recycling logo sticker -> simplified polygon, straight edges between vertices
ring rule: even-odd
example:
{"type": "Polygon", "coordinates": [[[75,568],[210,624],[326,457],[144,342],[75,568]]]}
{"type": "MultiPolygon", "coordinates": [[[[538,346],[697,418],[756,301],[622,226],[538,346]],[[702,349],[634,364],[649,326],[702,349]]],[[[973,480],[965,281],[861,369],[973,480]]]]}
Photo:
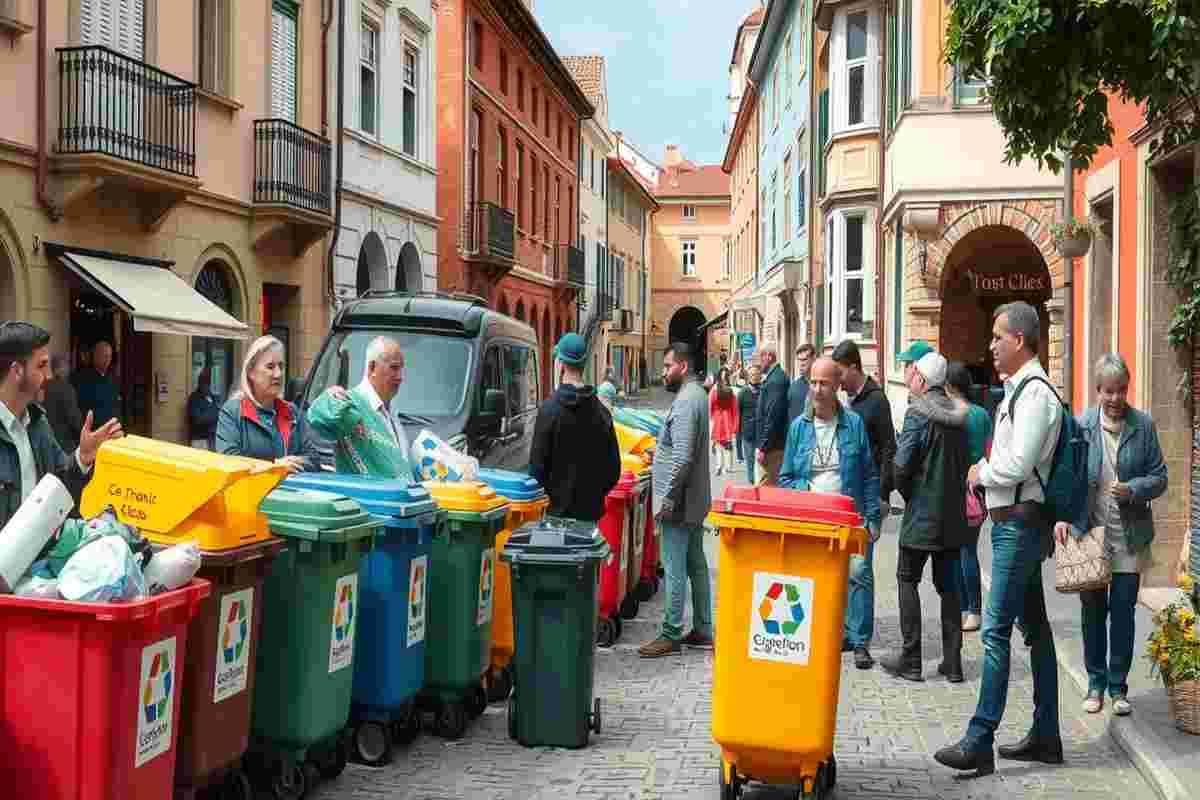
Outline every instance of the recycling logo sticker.
{"type": "Polygon", "coordinates": [[[248,588],[237,592],[226,594],[221,598],[220,613],[218,620],[218,634],[216,663],[214,671],[214,688],[213,703],[219,703],[246,690],[248,680],[251,627],[253,616],[254,588],[248,588]]]}
{"type": "Polygon", "coordinates": [[[483,551],[481,557],[476,624],[481,626],[492,621],[494,585],[494,568],[495,548],[488,548],[483,551]]]}
{"type": "Polygon", "coordinates": [[[408,607],[407,644],[408,648],[424,641],[426,622],[426,604],[428,560],[428,556],[420,556],[412,560],[410,564],[410,571],[408,607]]]}
{"type": "Polygon", "coordinates": [[[772,661],[804,666],[808,664],[811,646],[814,582],[811,578],[761,572],[755,572],[753,578],[753,589],[750,615],[749,658],[772,661]]]}

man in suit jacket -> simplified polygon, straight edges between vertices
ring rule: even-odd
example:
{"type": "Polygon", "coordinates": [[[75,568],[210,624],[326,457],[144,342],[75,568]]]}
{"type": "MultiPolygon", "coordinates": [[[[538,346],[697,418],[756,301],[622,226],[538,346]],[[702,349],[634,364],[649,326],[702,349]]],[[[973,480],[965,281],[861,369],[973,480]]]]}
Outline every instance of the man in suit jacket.
{"type": "Polygon", "coordinates": [[[759,350],[760,366],[764,377],[759,396],[756,418],[757,424],[757,463],[762,468],[763,481],[770,486],[777,483],[783,459],[788,429],[788,393],[790,385],[789,378],[778,362],[778,351],[774,343],[768,343],[759,350]]]}

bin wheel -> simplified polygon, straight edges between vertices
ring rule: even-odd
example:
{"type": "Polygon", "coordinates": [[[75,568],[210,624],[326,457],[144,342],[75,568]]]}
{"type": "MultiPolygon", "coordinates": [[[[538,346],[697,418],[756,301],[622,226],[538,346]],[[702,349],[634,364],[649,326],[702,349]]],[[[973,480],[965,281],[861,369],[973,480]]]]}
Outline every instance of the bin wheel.
{"type": "Polygon", "coordinates": [[[721,800],[737,800],[740,794],[741,788],[741,783],[734,764],[722,760],[720,764],[718,779],[721,800]]]}
{"type": "Polygon", "coordinates": [[[301,770],[304,777],[304,788],[301,797],[315,791],[317,786],[321,783],[322,780],[320,768],[313,762],[309,761],[302,765],[301,770]]]}
{"type": "Polygon", "coordinates": [[[361,723],[355,728],[353,734],[354,753],[358,762],[368,766],[375,767],[383,766],[391,761],[392,753],[392,738],[388,726],[382,723],[371,721],[361,723]]]}
{"type": "Polygon", "coordinates": [[[513,686],[511,673],[508,667],[492,670],[489,676],[487,698],[489,702],[499,702],[505,700],[511,692],[513,686]]]}
{"type": "Polygon", "coordinates": [[[811,779],[807,779],[802,783],[800,788],[797,793],[798,800],[824,800],[828,795],[828,791],[830,787],[829,778],[829,772],[826,764],[822,763],[818,768],[816,776],[811,779]],[[805,785],[811,780],[811,788],[806,790],[805,785]]]}
{"type": "Polygon", "coordinates": [[[595,697],[593,705],[594,709],[591,716],[591,728],[593,732],[599,734],[602,729],[601,699],[595,697]]]}
{"type": "Polygon", "coordinates": [[[461,739],[465,733],[468,722],[466,712],[462,704],[457,702],[443,704],[438,713],[436,727],[437,734],[445,739],[454,740],[461,739]]]}
{"type": "Polygon", "coordinates": [[[649,579],[644,578],[639,580],[636,589],[636,597],[641,602],[647,602],[652,599],[654,592],[654,583],[649,579]]]}
{"type": "Polygon", "coordinates": [[[309,788],[306,770],[299,764],[289,764],[285,763],[277,774],[273,776],[270,787],[272,796],[278,800],[301,800],[309,788]]]}
{"type": "Polygon", "coordinates": [[[836,756],[832,755],[826,764],[825,785],[826,790],[832,791],[836,785],[836,773],[837,767],[836,756]]]}
{"type": "Polygon", "coordinates": [[[234,769],[228,773],[221,787],[219,796],[221,800],[254,800],[255,796],[252,784],[246,772],[240,769],[234,769]]]}
{"type": "Polygon", "coordinates": [[[508,734],[510,739],[517,740],[517,714],[518,714],[516,697],[515,693],[509,696],[507,704],[507,714],[508,734]]]}
{"type": "Polygon", "coordinates": [[[633,594],[627,594],[622,602],[620,610],[620,616],[626,620],[631,620],[636,618],[640,605],[637,597],[633,594]]]}
{"type": "Polygon", "coordinates": [[[421,713],[414,707],[404,720],[398,720],[392,723],[391,730],[392,741],[396,744],[406,746],[412,743],[419,736],[422,726],[421,713]]]}
{"type": "Polygon", "coordinates": [[[477,718],[484,713],[488,705],[488,694],[482,686],[477,686],[467,694],[465,706],[467,713],[471,719],[477,718]]]}
{"type": "Polygon", "coordinates": [[[349,746],[343,737],[339,737],[335,744],[319,756],[317,764],[321,777],[326,780],[333,780],[339,777],[345,770],[349,757],[349,746]]]}
{"type": "Polygon", "coordinates": [[[603,647],[610,647],[615,643],[618,634],[615,621],[606,617],[601,617],[597,622],[597,644],[603,647]]]}

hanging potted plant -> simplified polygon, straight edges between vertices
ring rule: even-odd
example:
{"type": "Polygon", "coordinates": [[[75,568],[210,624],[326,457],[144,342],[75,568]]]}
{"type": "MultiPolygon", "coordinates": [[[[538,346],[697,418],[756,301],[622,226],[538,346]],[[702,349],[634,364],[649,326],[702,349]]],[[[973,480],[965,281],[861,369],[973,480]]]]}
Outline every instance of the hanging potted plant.
{"type": "Polygon", "coordinates": [[[1183,576],[1178,583],[1187,596],[1187,601],[1171,603],[1154,615],[1155,628],[1149,639],[1146,653],[1152,663],[1152,674],[1156,673],[1163,681],[1167,691],[1172,715],[1178,728],[1193,735],[1200,735],[1200,632],[1197,621],[1200,602],[1191,576],[1183,576]]]}
{"type": "Polygon", "coordinates": [[[1084,256],[1090,248],[1093,228],[1087,218],[1076,218],[1068,222],[1054,223],[1050,224],[1050,234],[1058,251],[1063,257],[1071,258],[1084,256]]]}

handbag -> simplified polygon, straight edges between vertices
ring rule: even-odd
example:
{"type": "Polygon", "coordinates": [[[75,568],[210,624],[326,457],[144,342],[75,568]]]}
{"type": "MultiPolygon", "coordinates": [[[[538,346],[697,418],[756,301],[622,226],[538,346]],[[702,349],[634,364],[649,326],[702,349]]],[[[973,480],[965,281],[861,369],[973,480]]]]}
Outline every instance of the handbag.
{"type": "Polygon", "coordinates": [[[1096,526],[1079,536],[1068,535],[1063,543],[1055,542],[1055,588],[1059,593],[1070,594],[1099,589],[1107,587],[1112,579],[1112,564],[1107,552],[1105,526],[1096,526]]]}
{"type": "Polygon", "coordinates": [[[986,507],[978,492],[972,488],[968,487],[966,491],[966,518],[968,526],[974,528],[982,525],[987,516],[986,507]]]}

